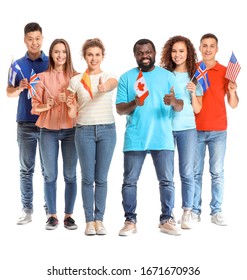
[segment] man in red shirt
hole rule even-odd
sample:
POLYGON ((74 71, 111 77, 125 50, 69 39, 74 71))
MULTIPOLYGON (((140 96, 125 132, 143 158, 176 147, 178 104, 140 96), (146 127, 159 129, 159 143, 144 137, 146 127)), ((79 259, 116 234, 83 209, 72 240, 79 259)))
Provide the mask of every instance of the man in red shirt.
POLYGON ((211 192, 212 196, 210 204, 211 212, 211 222, 223 226, 227 224, 222 214, 221 205, 222 207, 224 188, 224 161, 226 149, 227 131, 227 116, 225 102, 225 94, 227 97, 227 101, 231 108, 236 108, 239 101, 237 93, 237 86, 236 82, 232 82, 225 78, 226 71, 226 67, 218 63, 215 57, 218 51, 218 40, 215 35, 210 33, 202 36, 199 49, 201 53, 203 62, 206 64, 210 85, 206 92, 204 93, 202 101, 202 109, 196 116, 196 125, 198 134, 197 139, 197 145, 194 169, 195 183, 195 190, 193 207, 192 212, 192 219, 196 221, 200 221, 201 205, 202 179, 206 146, 208 146, 210 171, 211 177, 211 192))

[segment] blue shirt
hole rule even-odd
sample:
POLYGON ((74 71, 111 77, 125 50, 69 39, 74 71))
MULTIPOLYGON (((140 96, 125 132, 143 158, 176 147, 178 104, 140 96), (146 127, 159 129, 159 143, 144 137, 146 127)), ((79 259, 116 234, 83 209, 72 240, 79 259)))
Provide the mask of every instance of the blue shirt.
MULTIPOLYGON (((137 151, 160 150, 174 150, 174 144, 172 132, 172 113, 173 111, 172 106, 165 105, 163 99, 165 94, 169 93, 172 86, 174 86, 175 96, 178 99, 183 99, 175 78, 174 74, 163 68, 156 66, 155 69, 149 72, 143 72, 144 79, 146 83, 149 94, 147 97, 143 106, 137 106, 133 112, 126 117, 127 122, 124 140, 124 146, 123 151, 137 151)), ((134 100, 136 93, 134 88, 135 82, 139 73, 139 68, 134 68, 121 75, 118 85, 116 101, 116 104, 123 103, 127 103, 134 100)))
MULTIPOLYGON (((191 102, 192 102, 190 93, 187 89, 187 83, 190 82, 190 79, 187 72, 174 72, 177 82, 181 92, 182 92, 182 98, 184 102, 183 110, 179 112, 173 112, 173 117, 172 126, 174 131, 178 131, 196 128, 195 117, 193 109, 191 102)), ((196 90, 196 96, 201 96, 203 95, 203 91, 201 86, 200 83, 197 83, 196 90)))
MULTIPOLYGON (((20 82, 23 78, 27 78, 29 82, 32 69, 34 70, 36 74, 37 74, 44 71, 48 69, 48 65, 49 59, 42 51, 40 57, 35 60, 32 60, 26 52, 25 56, 17 60, 16 61, 18 65, 19 65, 21 69, 17 74, 15 80, 15 87, 19 86, 20 82)), ((32 98, 28 99, 28 90, 26 89, 20 93, 18 103, 16 121, 19 122, 31 122, 35 123, 38 119, 38 115, 32 115, 31 112, 32 107, 31 103, 31 99, 32 98)), ((9 85, 11 85, 10 82, 9 85)))

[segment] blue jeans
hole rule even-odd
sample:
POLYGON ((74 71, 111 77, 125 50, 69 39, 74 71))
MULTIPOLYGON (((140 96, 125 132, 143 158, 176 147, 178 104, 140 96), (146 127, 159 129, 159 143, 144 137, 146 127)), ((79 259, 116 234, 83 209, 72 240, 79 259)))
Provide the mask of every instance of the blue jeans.
POLYGON ((107 192, 107 183, 108 173, 116 143, 116 132, 115 123, 110 124, 98 125, 77 125, 75 137, 76 146, 81 168, 81 183, 82 199, 86 222, 98 220, 103 221, 105 211, 107 192))
MULTIPOLYGON (((172 211, 174 207, 174 201, 175 191, 173 179, 174 171, 174 151, 166 150, 150 150, 157 177, 159 184, 161 207, 160 223, 163 223, 170 218, 172 218, 172 211)), ((148 152, 146 151, 131 151, 127 152, 124 152, 124 176, 122 188, 122 203, 125 214, 126 221, 130 221, 136 223, 137 219, 136 209, 137 203, 137 184, 145 158, 148 152)))
MULTIPOLYGON (((23 211, 27 213, 33 213, 33 176, 35 168, 35 162, 37 145, 40 153, 39 141, 40 137, 40 131, 38 127, 33 123, 21 122, 17 124, 17 140, 19 148, 20 173, 20 180, 21 200, 23 207, 23 211)), ((40 161, 42 174, 43 172, 43 165, 40 154, 40 161)))
POLYGON ((204 165, 204 161, 206 149, 206 146, 208 146, 209 156, 209 169, 211 176, 211 192, 212 196, 210 204, 211 212, 210 214, 212 215, 216 213, 221 212, 221 208, 223 200, 224 186, 224 161, 226 149, 227 131, 198 131, 196 152, 194 168, 195 190, 193 207, 192 211, 197 214, 201 214, 201 208, 202 200, 201 196, 202 190, 202 180, 204 165))
POLYGON ((58 167, 59 141, 61 141, 61 148, 63 163, 63 173, 65 184, 65 214, 72 214, 74 207, 77 191, 77 180, 76 176, 77 156, 75 145, 74 137, 75 133, 75 128, 67 129, 55 130, 51 130, 43 128, 41 129, 40 138, 41 152, 43 160, 44 168, 44 188, 45 196, 49 214, 57 214, 56 203, 56 195, 57 185, 58 167))
POLYGON ((182 201, 182 208, 185 210, 191 210, 193 205, 194 191, 194 169, 193 171, 194 166, 195 150, 197 139, 197 133, 196 129, 188 129, 190 130, 177 131, 173 131, 174 141, 176 146, 177 146, 179 166, 179 172, 181 181, 182 201))

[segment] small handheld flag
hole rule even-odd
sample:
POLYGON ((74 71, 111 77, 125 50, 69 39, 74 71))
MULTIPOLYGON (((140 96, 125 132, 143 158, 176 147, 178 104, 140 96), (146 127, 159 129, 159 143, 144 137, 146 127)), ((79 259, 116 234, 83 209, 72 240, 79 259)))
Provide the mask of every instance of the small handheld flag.
POLYGON ((146 82, 143 75, 141 70, 140 70, 134 86, 137 96, 139 97, 141 102, 143 102, 149 94, 146 82))
POLYGON ((91 82, 88 70, 88 68, 83 74, 81 81, 82 84, 89 94, 91 98, 92 99, 93 99, 93 95, 92 90, 91 82))
POLYGON ((194 76, 201 85, 203 89, 203 93, 204 92, 209 88, 210 84, 208 77, 208 75, 205 63, 202 61, 196 71, 194 75, 194 76))
POLYGON ((235 82, 239 73, 241 68, 240 65, 237 60, 233 52, 232 53, 232 54, 228 63, 227 69, 225 77, 230 80, 230 81, 235 82))
POLYGON ((29 99, 36 94, 35 87, 35 86, 40 80, 39 78, 33 69, 32 69, 29 83, 28 88, 28 99, 29 99))
POLYGON ((9 69, 9 81, 13 87, 15 84, 15 79, 17 74, 21 69, 19 65, 18 65, 16 61, 12 61, 11 65, 9 69))

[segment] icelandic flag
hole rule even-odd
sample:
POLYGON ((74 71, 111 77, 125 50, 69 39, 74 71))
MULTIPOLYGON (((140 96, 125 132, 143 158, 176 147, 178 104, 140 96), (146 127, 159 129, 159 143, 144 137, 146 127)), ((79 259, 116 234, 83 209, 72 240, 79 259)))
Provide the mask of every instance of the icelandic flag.
POLYGON ((227 68, 225 77, 229 80, 233 82, 235 82, 237 77, 239 73, 241 68, 240 65, 237 60, 233 52, 232 53, 232 54, 229 61, 227 68))
POLYGON ((203 93, 204 92, 209 88, 210 84, 208 77, 208 75, 205 63, 202 61, 196 71, 194 75, 194 76, 201 85, 203 89, 203 93))
POLYGON ((11 65, 9 69, 9 82, 13 85, 11 86, 15 86, 15 79, 17 74, 21 69, 19 65, 18 65, 16 61, 12 61, 11 65))
POLYGON ((91 98, 92 99, 93 99, 93 95, 92 90, 91 82, 88 70, 88 68, 83 74, 81 81, 82 84, 89 94, 91 98))
POLYGON ((134 86, 137 96, 139 97, 141 102, 143 102, 149 94, 146 82, 143 75, 141 70, 140 70, 134 86))
POLYGON ((29 99, 36 94, 35 88, 36 84, 41 80, 39 78, 33 69, 32 69, 29 83, 28 88, 28 99, 29 99))

